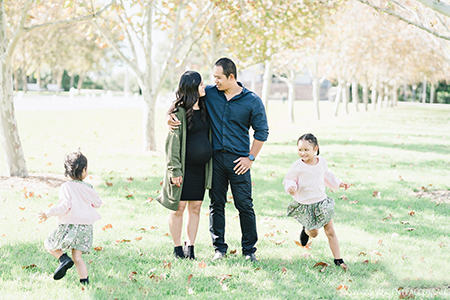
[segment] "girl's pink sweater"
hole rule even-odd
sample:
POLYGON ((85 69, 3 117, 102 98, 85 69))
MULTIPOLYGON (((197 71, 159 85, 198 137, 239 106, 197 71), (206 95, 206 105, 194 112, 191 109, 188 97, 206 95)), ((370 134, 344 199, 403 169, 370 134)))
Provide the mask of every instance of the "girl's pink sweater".
POLYGON ((302 159, 297 160, 291 167, 284 179, 283 184, 287 193, 292 186, 296 188, 295 194, 293 196, 294 200, 302 204, 311 204, 319 202, 327 198, 325 191, 325 186, 337 190, 342 181, 333 174, 328 168, 326 160, 320 156, 316 156, 319 160, 316 165, 309 165, 303 162, 302 159))
POLYGON ((58 205, 45 211, 47 218, 54 216, 58 216, 58 224, 77 224, 90 225, 99 220, 101 217, 99 213, 94 209, 100 207, 103 203, 99 195, 90 184, 78 181, 70 181, 61 185, 59 192, 59 201, 58 205))

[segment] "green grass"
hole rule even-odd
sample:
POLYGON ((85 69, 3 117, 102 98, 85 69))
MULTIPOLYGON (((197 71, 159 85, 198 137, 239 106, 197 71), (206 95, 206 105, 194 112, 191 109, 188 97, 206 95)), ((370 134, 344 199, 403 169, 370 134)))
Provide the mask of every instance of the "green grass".
MULTIPOLYGON (((332 105, 326 101, 321 103, 323 121, 314 121, 311 102, 296 102, 296 124, 286 124, 286 104, 270 102, 270 136, 252 169, 254 202, 259 237, 257 255, 261 262, 255 265, 244 261, 240 247, 240 230, 237 211, 231 203, 227 205, 227 222, 226 241, 237 253, 218 263, 212 263, 213 249, 208 229, 208 196, 204 202, 196 248, 197 261, 175 261, 172 256, 173 245, 168 232, 167 211, 155 201, 148 203, 147 198, 156 196, 163 176, 164 152, 145 153, 141 151, 142 132, 141 111, 132 109, 61 112, 18 112, 17 117, 28 168, 31 173, 63 173, 63 156, 80 146, 88 158, 91 181, 106 203, 99 211, 103 218, 94 225, 94 246, 104 249, 84 256, 92 285, 86 290, 81 289, 75 267, 62 280, 55 282, 51 276, 58 262, 43 249, 43 240, 56 226, 56 218, 38 224, 37 213, 58 200, 58 189, 36 190, 34 197, 24 198, 22 188, 0 189, 0 299, 170 299, 189 298, 212 299, 398 299, 401 291, 415 295, 417 299, 448 299, 450 295, 449 247, 441 247, 440 242, 450 246, 448 204, 437 205, 428 198, 417 198, 412 193, 425 187, 431 190, 449 190, 450 107, 406 106, 356 113, 351 105, 351 114, 330 118, 332 105), (312 132, 318 137, 321 152, 336 175, 345 181, 355 184, 349 190, 327 193, 336 200, 335 228, 340 242, 342 255, 351 269, 346 273, 332 265, 322 272, 312 266, 317 262, 334 262, 323 230, 313 242, 311 250, 302 249, 295 244, 301 227, 296 221, 283 215, 291 197, 284 192, 281 182, 287 170, 297 158, 295 141, 304 132, 312 132), (112 224, 113 228, 102 231, 105 224, 112 224), (379 191, 381 198, 373 197, 373 191, 379 191), (336 290, 339 285, 346 285, 348 289, 336 290), (207 264, 203 269, 198 265, 202 260, 207 264), (116 240, 131 240, 117 245, 116 240), (231 276, 220 283, 223 275, 231 276), (135 197, 125 198, 132 191, 135 197), (106 181, 112 182, 114 186, 108 187, 106 181), (349 200, 339 199, 344 194, 349 200), (37 267, 22 268, 33 264, 37 267), (165 267, 169 261, 172 268, 165 267)), ((159 109, 156 121, 158 148, 162 149, 165 136, 164 109, 159 109)), ((0 153, 0 170, 5 170, 3 153, 0 153)))

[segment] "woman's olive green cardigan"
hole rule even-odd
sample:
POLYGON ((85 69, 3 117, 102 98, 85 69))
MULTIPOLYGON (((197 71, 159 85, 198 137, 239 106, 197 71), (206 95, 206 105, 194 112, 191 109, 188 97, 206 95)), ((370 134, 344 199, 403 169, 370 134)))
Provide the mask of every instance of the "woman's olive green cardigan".
MULTIPOLYGON (((181 124, 178 129, 168 133, 165 144, 166 162, 166 169, 161 194, 155 199, 165 207, 171 210, 176 211, 178 208, 181 196, 183 184, 179 187, 171 183, 171 178, 182 176, 184 183, 184 171, 186 151, 186 138, 187 126, 186 113, 184 108, 178 106, 178 110, 175 114, 181 122, 181 124)), ((205 165, 205 188, 210 190, 212 183, 212 159, 205 165)), ((211 142, 211 129, 208 136, 211 142)))

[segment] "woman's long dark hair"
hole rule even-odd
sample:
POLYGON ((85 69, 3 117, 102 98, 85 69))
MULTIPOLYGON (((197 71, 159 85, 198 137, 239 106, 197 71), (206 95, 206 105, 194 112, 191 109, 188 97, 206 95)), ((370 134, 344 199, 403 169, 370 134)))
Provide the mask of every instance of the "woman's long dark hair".
POLYGON ((198 92, 198 88, 202 81, 201 75, 197 72, 193 71, 187 71, 181 76, 178 88, 176 92, 176 96, 175 107, 174 112, 178 111, 178 107, 183 107, 186 112, 186 117, 189 129, 193 126, 194 122, 193 117, 194 111, 193 107, 198 99, 198 103, 201 113, 201 118, 204 123, 206 119, 206 108, 205 101, 204 97, 200 97, 198 92))

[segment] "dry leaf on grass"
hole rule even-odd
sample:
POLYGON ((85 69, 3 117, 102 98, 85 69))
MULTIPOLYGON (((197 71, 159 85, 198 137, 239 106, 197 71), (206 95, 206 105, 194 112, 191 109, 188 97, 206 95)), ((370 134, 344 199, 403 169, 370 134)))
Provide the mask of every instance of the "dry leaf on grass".
POLYGON ((112 224, 108 224, 106 225, 101 229, 104 231, 107 229, 113 228, 112 224))
POLYGON ((193 279, 193 274, 191 274, 188 276, 187 283, 188 284, 192 283, 191 282, 192 277, 193 279))
POLYGON ((97 251, 101 251, 104 249, 101 247, 95 247, 94 250, 97 251))
POLYGON ((339 290, 343 289, 344 290, 348 290, 348 287, 345 285, 340 285, 335 289, 339 290))
POLYGON ((330 266, 330 264, 325 262, 320 262, 316 263, 313 267, 313 268, 318 266, 323 267, 318 271, 320 272, 324 272, 325 268, 329 266, 330 266))
POLYGON ((206 264, 203 259, 199 264, 199 268, 205 268, 206 266, 206 264))

